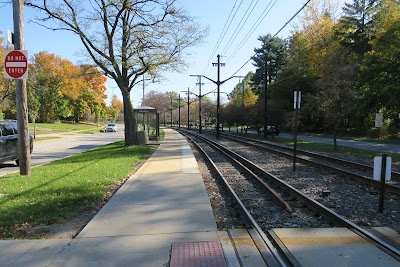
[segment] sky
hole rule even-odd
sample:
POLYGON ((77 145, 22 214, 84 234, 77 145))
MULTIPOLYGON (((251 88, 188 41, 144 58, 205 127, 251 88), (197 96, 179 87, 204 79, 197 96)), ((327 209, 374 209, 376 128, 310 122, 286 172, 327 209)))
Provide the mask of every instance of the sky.
MULTIPOLYGON (((226 64, 221 69, 220 77, 221 81, 227 79, 233 75, 238 76, 244 76, 250 71, 255 71, 255 68, 249 60, 254 54, 254 49, 261 46, 261 42, 257 40, 259 36, 270 34, 275 35, 296 12, 302 7, 307 0, 202 0, 177 0, 180 6, 203 27, 209 27, 209 33, 203 43, 189 49, 190 56, 185 59, 187 66, 179 73, 163 73, 164 79, 159 83, 145 83, 145 94, 151 90, 162 92, 174 91, 186 97, 185 91, 189 88, 192 93, 199 94, 199 89, 196 84, 197 78, 189 75, 204 75, 214 80, 217 76, 217 68, 211 65, 217 61, 217 54, 221 55, 221 62, 226 64), (217 47, 217 40, 221 41, 217 47), (246 19, 250 12, 250 16, 246 19)), ((76 64, 83 63, 85 59, 81 54, 84 48, 77 36, 67 31, 51 31, 33 22, 37 11, 25 6, 24 10, 25 32, 25 48, 30 55, 43 51, 55 54, 76 64)), ((7 30, 13 30, 12 8, 11 4, 4 4, 8 1, 0 1, 0 36, 6 39, 7 30)), ((106 102, 109 106, 112 95, 116 95, 122 101, 122 96, 115 82, 109 78, 106 84, 108 97, 106 102)), ((141 83, 131 91, 131 98, 134 106, 140 106, 143 96, 143 87, 141 83)), ((303 14, 301 13, 276 36, 283 38, 290 36, 298 22, 298 18, 303 14)), ((221 85, 221 92, 230 93, 238 82, 240 78, 234 78, 221 85)), ((214 83, 202 78, 202 95, 212 91, 217 87, 214 83)), ((227 101, 226 94, 221 93, 221 101, 227 101)), ((209 94, 210 99, 216 98, 216 94, 209 94)))

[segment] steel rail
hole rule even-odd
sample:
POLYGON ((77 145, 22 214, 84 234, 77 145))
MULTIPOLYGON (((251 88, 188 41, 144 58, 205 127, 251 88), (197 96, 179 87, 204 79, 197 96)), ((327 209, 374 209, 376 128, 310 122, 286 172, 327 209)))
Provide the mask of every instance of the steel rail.
MULTIPOLYGON (((348 171, 327 165, 325 164, 300 157, 297 157, 297 161, 309 165, 325 169, 323 170, 328 170, 335 173, 340 175, 344 175, 349 177, 360 182, 370 185, 376 188, 381 188, 381 182, 372 179, 368 177, 364 176, 348 171)), ((292 159, 293 155, 288 153, 273 149, 265 146, 279 147, 286 150, 290 149, 290 148, 268 143, 262 141, 256 140, 249 138, 233 136, 230 135, 228 136, 224 134, 225 138, 229 139, 259 148, 266 150, 271 152, 292 159), (258 144, 250 143, 242 140, 247 140, 252 142, 261 143, 262 145, 258 144)), ((400 195, 400 187, 392 185, 388 183, 385 183, 385 190, 400 195)), ((318 156, 327 158, 328 161, 332 157, 328 157, 316 154, 318 156)), ((344 160, 340 160, 343 164, 348 162, 344 160)))
POLYGON ((381 249, 385 251, 395 258, 400 261, 400 250, 391 245, 373 234, 367 231, 343 217, 337 213, 318 202, 310 198, 306 195, 292 186, 281 180, 252 162, 215 141, 209 139, 203 136, 197 134, 191 133, 197 137, 207 141, 214 144, 222 150, 226 151, 229 155, 233 157, 246 166, 251 170, 256 173, 260 173, 265 175, 269 179, 277 184, 299 200, 307 205, 311 209, 327 218, 339 226, 346 227, 366 239, 375 244, 381 249))
MULTIPOLYGON (((300 153, 306 156, 315 157, 335 162, 343 164, 350 165, 354 168, 361 169, 359 170, 373 171, 373 166, 352 161, 348 160, 341 159, 334 157, 323 155, 313 152, 297 149, 296 149, 298 153, 300 153)), ((227 133, 226 133, 221 134, 221 135, 230 137, 239 138, 247 140, 254 142, 261 143, 270 146, 279 148, 288 151, 293 152, 293 148, 277 144, 274 144, 270 142, 262 140, 231 134, 227 133)), ((400 179, 400 172, 392 171, 391 170, 392 177, 395 177, 400 179)))
MULTIPOLYGON (((274 257, 274 258, 279 265, 283 267, 291 266, 287 264, 287 258, 283 258, 271 241, 263 231, 256 221, 245 206, 244 204, 225 178, 209 155, 203 150, 201 146, 188 135, 187 135, 186 131, 179 130, 179 132, 187 137, 199 150, 205 156, 207 160, 213 167, 213 168, 224 183, 230 194, 235 200, 238 206, 241 213, 245 219, 257 232, 274 257)), ((190 133, 192 134, 213 146, 213 147, 219 151, 221 150, 213 144, 208 142, 208 140, 203 137, 196 134, 190 133)))

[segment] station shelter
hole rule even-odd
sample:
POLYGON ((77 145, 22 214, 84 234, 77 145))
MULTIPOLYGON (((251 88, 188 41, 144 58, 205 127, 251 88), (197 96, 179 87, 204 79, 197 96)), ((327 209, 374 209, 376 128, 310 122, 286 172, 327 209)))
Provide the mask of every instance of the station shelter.
POLYGON ((147 140, 158 141, 160 136, 159 125, 159 114, 156 108, 151 107, 147 106, 141 106, 133 109, 136 118, 139 141, 144 137, 144 143, 147 144, 147 140))

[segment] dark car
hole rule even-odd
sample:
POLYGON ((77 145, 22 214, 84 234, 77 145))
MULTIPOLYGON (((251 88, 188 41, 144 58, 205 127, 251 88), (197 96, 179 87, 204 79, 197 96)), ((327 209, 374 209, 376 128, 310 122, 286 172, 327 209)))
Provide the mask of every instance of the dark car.
MULTIPOLYGON (((272 126, 268 125, 267 128, 267 134, 272 135, 279 135, 280 131, 278 127, 276 126, 272 126)), ((261 133, 265 132, 264 131, 264 126, 260 128, 259 131, 261 133)))
MULTIPOLYGON (((17 121, 13 120, 0 120, 0 163, 7 161, 15 160, 17 164, 19 164, 18 147, 17 121)), ((32 153, 33 147, 33 139, 31 134, 29 134, 30 142, 30 153, 32 153)))

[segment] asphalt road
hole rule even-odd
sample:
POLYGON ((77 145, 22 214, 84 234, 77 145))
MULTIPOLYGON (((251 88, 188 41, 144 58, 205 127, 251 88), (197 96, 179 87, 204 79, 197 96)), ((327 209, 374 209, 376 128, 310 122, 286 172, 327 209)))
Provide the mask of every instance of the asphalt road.
MULTIPOLYGON (((119 125, 119 132, 95 133, 96 134, 65 135, 61 138, 47 140, 34 142, 33 151, 31 155, 31 167, 45 164, 55 160, 63 158, 74 154, 83 152, 93 148, 124 139, 124 134, 123 125, 119 125)), ((19 168, 15 163, 15 161, 11 161, 0 164, 0 176, 13 172, 19 172, 19 168)))

